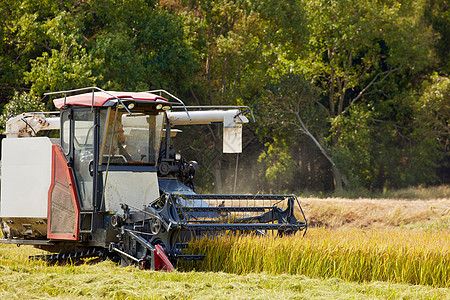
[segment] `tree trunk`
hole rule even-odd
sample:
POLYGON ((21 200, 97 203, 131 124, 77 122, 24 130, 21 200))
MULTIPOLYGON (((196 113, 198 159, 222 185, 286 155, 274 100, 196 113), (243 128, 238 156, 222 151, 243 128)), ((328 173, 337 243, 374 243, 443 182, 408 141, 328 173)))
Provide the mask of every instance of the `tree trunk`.
POLYGON ((214 174, 215 178, 214 182, 215 190, 215 194, 222 194, 223 189, 222 184, 222 163, 220 157, 215 164, 214 174))
POLYGON ((343 190, 342 181, 342 176, 340 172, 336 166, 334 164, 332 167, 333 178, 334 180, 335 191, 339 192, 343 190))
POLYGON ((345 181, 344 177, 343 177, 335 164, 331 158, 326 152, 325 150, 315 137, 312 135, 306 126, 303 122, 298 112, 295 112, 295 114, 299 123, 300 124, 294 123, 300 130, 302 132, 311 138, 311 139, 314 143, 319 149, 323 156, 329 161, 332 166, 332 170, 333 174, 335 189, 337 191, 342 191, 343 185, 342 187, 342 182, 345 181))

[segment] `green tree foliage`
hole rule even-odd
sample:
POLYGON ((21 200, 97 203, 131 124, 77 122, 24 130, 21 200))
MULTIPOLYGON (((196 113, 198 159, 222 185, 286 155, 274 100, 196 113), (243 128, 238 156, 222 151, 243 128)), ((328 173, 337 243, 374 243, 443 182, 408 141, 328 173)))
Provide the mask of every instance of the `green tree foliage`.
MULTIPOLYGON (((423 10, 423 3, 414 4, 399 2, 382 3, 375 1, 353 2, 347 1, 308 1, 307 7, 312 32, 308 54, 300 64, 314 83, 322 89, 323 95, 316 103, 326 109, 331 125, 329 139, 330 147, 337 164, 352 181, 371 189, 408 184, 417 184, 416 180, 404 178, 410 170, 402 167, 413 151, 410 145, 412 131, 409 121, 414 118, 412 88, 433 61, 431 44, 432 36, 431 28, 424 23, 420 15, 423 10)), ((424 161, 418 157, 417 161, 424 161)), ((335 182, 339 180, 335 175, 335 182)))
POLYGON ((0 88, 4 94, 10 89, 29 88, 39 96, 46 91, 94 85, 106 88, 134 90, 147 90, 155 88, 170 88, 173 92, 186 90, 195 71, 198 67, 194 56, 186 41, 179 17, 156 7, 154 3, 142 0, 126 1, 65 1, 47 0, 42 2, 26 1, 13 1, 9 3, 3 3, 0 7, 7 17, 1 22, 2 46, 1 72, 4 76, 0 88))
MULTIPOLYGON (((180 1, 112 0, 60 1, 2 0, 0 6, 0 105, 10 102, 3 112, 2 120, 20 111, 40 108, 35 99, 47 92, 95 85, 110 90, 147 90, 163 88, 181 96, 190 104, 211 105, 248 105, 254 109, 257 123, 245 127, 244 136, 246 140, 238 169, 260 189, 298 190, 307 187, 303 182, 314 185, 309 189, 324 189, 331 184, 318 184, 330 180, 325 173, 333 174, 336 188, 342 182, 349 187, 358 186, 373 189, 435 183, 444 180, 437 170, 448 168, 449 132, 448 28, 449 20, 447 0, 393 1, 301 0, 196 0, 180 1)), ((221 131, 219 127, 206 126, 194 129, 184 129, 185 140, 180 137, 179 146, 200 163, 205 189, 222 191, 229 180, 221 176, 235 167, 236 157, 221 154, 221 131)))
MULTIPOLYGON (((306 1, 306 7, 310 20, 311 37, 307 54, 297 65, 323 92, 323 98, 320 103, 327 109, 330 119, 345 113, 347 109, 368 99, 381 98, 393 88, 396 94, 399 88, 385 82, 395 76, 406 76, 410 78, 424 69, 429 63, 431 31, 416 15, 421 12, 415 5, 398 2, 383 3, 376 1, 318 1, 306 1)), ((399 77, 394 79, 398 81, 399 77)))
POLYGON ((335 153, 336 159, 347 172, 354 183, 362 185, 370 189, 381 189, 385 187, 399 187, 437 182, 436 170, 440 163, 446 161, 445 157, 448 157, 450 108, 449 78, 433 75, 430 80, 425 82, 421 95, 407 94, 402 94, 395 98, 375 104, 361 105, 352 109, 348 115, 335 119, 334 128, 339 128, 340 132, 336 133, 339 143, 335 153))
POLYGON ((10 102, 6 104, 2 114, 0 117, 0 126, 5 127, 7 120, 12 117, 25 112, 38 112, 44 110, 44 104, 41 102, 39 97, 33 96, 26 93, 20 93, 16 92, 10 102))
POLYGON ((339 146, 335 147, 335 155, 336 159, 349 176, 353 185, 362 185, 369 189, 379 189, 431 183, 436 182, 436 167, 446 151, 445 147, 440 138, 448 138, 448 125, 441 124, 449 121, 438 120, 434 112, 423 104, 423 98, 404 94, 391 101, 384 101, 382 109, 371 105, 365 106, 359 106, 352 109, 347 116, 335 120, 334 126, 339 128, 339 146), (418 106, 422 107, 415 110, 413 108, 418 106))
POLYGON ((424 82, 424 90, 414 108, 416 109, 419 116, 418 123, 416 127, 419 130, 426 130, 425 134, 431 133, 430 137, 436 138, 442 148, 449 148, 450 146, 450 78, 433 74, 430 78, 430 80, 424 82))
MULTIPOLYGON (((260 17, 258 3, 226 0, 222 1, 190 1, 187 7, 176 8, 183 11, 187 36, 191 36, 191 42, 199 58, 202 67, 196 78, 196 82, 191 88, 191 98, 196 104, 231 105, 248 105, 255 107, 264 103, 263 97, 265 93, 264 88, 267 83, 266 76, 276 63, 277 55, 272 44, 278 38, 268 20, 260 17)), ((197 149, 205 148, 203 157, 213 157, 211 167, 203 168, 203 172, 209 172, 209 176, 214 178, 215 191, 222 192, 225 181, 220 174, 229 165, 233 165, 234 158, 229 155, 221 155, 221 132, 217 128, 207 127, 202 134, 204 141, 199 141, 200 147, 193 146, 197 149)), ((246 131, 243 135, 252 138, 255 133, 246 131)), ((244 160, 257 160, 258 154, 244 160)), ((198 137, 198 131, 192 134, 198 137)), ((201 160, 200 165, 206 165, 201 160)))
MULTIPOLYGON (((269 186, 271 182, 277 185, 281 182, 287 182, 282 186, 288 186, 293 189, 305 187, 298 179, 306 170, 300 166, 310 162, 303 161, 301 153, 305 151, 304 144, 317 150, 318 155, 331 166, 335 165, 324 146, 327 133, 326 124, 327 116, 322 107, 315 105, 315 100, 319 95, 319 90, 312 84, 305 80, 303 76, 291 73, 274 80, 272 85, 267 87, 270 92, 270 97, 262 111, 265 115, 264 126, 259 131, 274 138, 270 142, 266 142, 267 150, 261 154, 259 160, 267 165, 265 173, 269 186), (310 143, 304 140, 308 139, 310 143)), ((309 154, 311 161, 314 159, 309 154)), ((321 163, 319 167, 325 167, 321 163)))
POLYGON ((85 49, 73 44, 69 49, 62 49, 60 50, 52 49, 51 54, 44 52, 41 57, 31 60, 31 70, 25 73, 25 80, 32 84, 32 92, 37 95, 41 95, 45 92, 50 91, 65 90, 95 85, 97 77, 93 75, 92 69, 96 63, 92 56, 87 54, 85 49))
POLYGON ((447 0, 427 0, 425 6, 424 17, 428 23, 432 25, 436 36, 433 42, 436 48, 439 60, 439 64, 437 67, 438 70, 448 75, 450 71, 450 6, 447 0))
POLYGON ((424 90, 419 99, 416 103, 414 108, 416 109, 418 116, 416 121, 414 134, 416 138, 423 138, 423 142, 429 142, 438 153, 434 156, 429 156, 425 159, 433 159, 437 165, 438 175, 441 175, 437 182, 444 183, 449 180, 448 171, 450 167, 450 79, 446 76, 440 76, 434 73, 424 84, 424 90))
MULTIPOLYGON (((198 68, 196 59, 191 48, 186 41, 183 29, 181 25, 182 21, 177 15, 169 14, 166 10, 155 8, 144 1, 126 1, 120 9, 112 8, 114 15, 110 23, 106 23, 104 30, 95 37, 95 43, 92 43, 92 52, 95 58, 99 58, 101 62, 96 68, 96 72, 105 76, 98 84, 109 88, 131 90, 168 89, 175 93, 185 92, 192 82, 193 75, 198 68)), ((97 12, 95 18, 112 13, 108 10, 97 12)))

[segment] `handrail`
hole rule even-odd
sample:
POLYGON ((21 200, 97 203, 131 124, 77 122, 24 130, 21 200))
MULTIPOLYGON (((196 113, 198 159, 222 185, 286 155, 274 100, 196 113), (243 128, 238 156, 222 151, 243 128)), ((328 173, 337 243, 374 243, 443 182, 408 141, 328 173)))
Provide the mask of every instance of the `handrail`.
POLYGON ((57 115, 55 114, 60 114, 60 111, 47 111, 43 112, 34 111, 30 112, 26 112, 20 113, 16 115, 13 116, 13 117, 24 114, 53 114, 57 115))
POLYGON ((43 94, 46 95, 64 94, 64 106, 66 105, 66 101, 67 93, 79 92, 81 91, 92 90, 92 106, 93 108, 94 100, 94 90, 97 90, 115 98, 121 105, 123 105, 126 110, 130 115, 131 113, 131 112, 124 104, 120 98, 114 95, 109 92, 97 87, 85 87, 87 88, 82 88, 69 90, 65 91, 61 91, 45 93, 43 94))
MULTIPOLYGON (((242 106, 238 105, 234 106, 186 106, 182 100, 165 90, 161 89, 157 90, 146 91, 146 93, 164 93, 177 101, 182 105, 190 120, 191 118, 187 108, 197 109, 206 108, 236 108, 240 109, 244 108, 250 111, 253 120, 255 123, 255 118, 252 109, 248 106, 242 106)), ((92 98, 92 108, 94 101, 94 90, 96 90, 107 94, 113 97, 122 104, 129 114, 131 114, 131 112, 124 104, 121 99, 107 91, 104 90, 98 87, 87 87, 85 88, 81 88, 62 91, 43 93, 46 95, 64 94, 64 106, 66 105, 66 101, 67 93, 79 92, 81 91, 92 90, 93 95, 92 98)), ((177 107, 172 107, 175 108, 177 107)))
POLYGON ((71 89, 73 90, 60 91, 44 93, 44 95, 52 95, 57 94, 68 93, 82 91, 96 89, 100 91, 104 92, 112 96, 115 96, 102 89, 97 87, 85 87, 87 88, 71 89))
POLYGON ((182 100, 170 93, 165 90, 159 89, 161 90, 157 90, 145 91, 148 93, 165 93, 169 96, 176 100, 182 104, 189 118, 190 121, 191 119, 191 118, 187 109, 186 106, 182 100))

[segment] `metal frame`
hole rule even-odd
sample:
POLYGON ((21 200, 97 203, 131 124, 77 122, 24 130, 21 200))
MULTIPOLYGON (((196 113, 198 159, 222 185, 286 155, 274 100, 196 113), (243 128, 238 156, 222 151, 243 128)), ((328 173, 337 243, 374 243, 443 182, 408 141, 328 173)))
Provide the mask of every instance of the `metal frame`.
POLYGON ((120 103, 122 104, 129 114, 132 114, 129 110, 124 104, 120 98, 110 93, 109 92, 97 87, 85 87, 87 88, 71 89, 73 90, 61 91, 45 93, 44 95, 49 95, 64 94, 64 107, 66 107, 66 103, 67 93, 79 92, 83 91, 87 91, 91 90, 92 92, 92 104, 91 108, 93 111, 94 105, 95 91, 97 90, 113 97, 120 103))
POLYGON ((161 89, 157 90, 145 91, 148 93, 165 93, 165 94, 179 102, 183 107, 185 110, 190 120, 190 116, 189 113, 187 109, 187 107, 182 100, 170 93, 165 90, 161 89))
POLYGON ((187 217, 184 225, 186 228, 203 231, 226 230, 236 231, 239 230, 292 230, 296 231, 301 230, 307 230, 307 223, 306 218, 298 200, 295 195, 226 195, 176 194, 172 197, 178 198, 176 202, 180 202, 179 199, 203 201, 215 201, 217 205, 213 206, 209 205, 206 206, 182 207, 183 213, 187 217), (232 218, 223 218, 224 214, 232 213, 253 213, 263 213, 260 215, 254 215, 250 217, 239 218, 234 214, 232 218), (202 213, 217 213, 218 217, 216 218, 210 216, 205 218, 189 217, 192 213, 202 213), (227 201, 237 202, 240 204, 242 200, 247 206, 243 205, 227 206, 220 206, 219 200, 223 200, 222 205, 227 201), (304 221, 297 221, 294 215, 294 208, 298 208, 304 221), (287 206, 284 211, 276 206, 283 201, 287 201, 287 206), (280 217, 289 215, 293 215, 281 221, 280 217), (264 205, 266 201, 273 202, 270 206, 264 205), (248 206, 249 201, 253 201, 254 206, 248 206), (263 205, 256 205, 260 203, 263 205))

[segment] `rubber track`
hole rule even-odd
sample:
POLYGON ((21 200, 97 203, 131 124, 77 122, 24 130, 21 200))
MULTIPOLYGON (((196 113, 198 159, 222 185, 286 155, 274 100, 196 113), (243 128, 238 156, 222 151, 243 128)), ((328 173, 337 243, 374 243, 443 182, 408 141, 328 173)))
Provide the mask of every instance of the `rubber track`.
POLYGON ((78 252, 60 253, 56 254, 44 255, 29 256, 29 259, 37 260, 50 261, 54 261, 73 258, 76 259, 95 257, 101 257, 104 255, 105 249, 103 248, 93 248, 87 250, 78 252))

